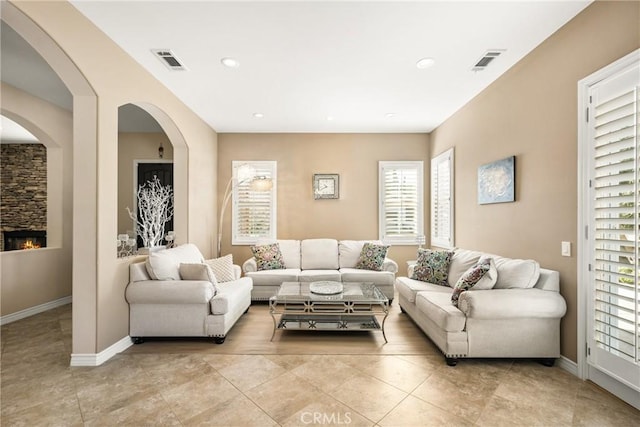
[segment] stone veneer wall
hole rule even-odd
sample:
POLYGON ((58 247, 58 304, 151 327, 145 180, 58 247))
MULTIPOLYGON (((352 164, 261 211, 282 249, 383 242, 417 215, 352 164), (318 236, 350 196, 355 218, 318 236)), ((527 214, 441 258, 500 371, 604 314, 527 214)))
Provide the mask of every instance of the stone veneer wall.
MULTIPOLYGON (((28 229, 33 230, 46 231, 47 225, 47 172, 46 147, 41 144, 0 144, 0 231, 9 231, 28 229)), ((0 232, 0 251, 4 244, 2 234, 0 232)))

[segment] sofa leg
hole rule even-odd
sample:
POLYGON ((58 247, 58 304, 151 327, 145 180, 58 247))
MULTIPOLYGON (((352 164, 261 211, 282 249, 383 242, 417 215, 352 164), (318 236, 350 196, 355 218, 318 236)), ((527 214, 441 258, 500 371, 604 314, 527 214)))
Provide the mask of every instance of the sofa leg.
POLYGON ((244 314, 248 313, 250 308, 250 306, 248 307, 247 308, 244 312, 244 314))
POLYGON ((402 313, 406 313, 406 310, 401 306, 400 305, 400 309, 402 313))
POLYGON ((543 365, 547 367, 553 367, 555 363, 556 358, 544 358, 539 360, 539 362, 543 365))
POLYGON ((225 338, 227 337, 222 336, 224 337, 215 337, 213 338, 215 343, 218 344, 223 344, 225 342, 225 338))
POLYGON ((458 359, 457 358, 445 357, 447 365, 453 367, 457 365, 458 361, 458 359))
POLYGON ((144 343, 144 339, 141 337, 131 337, 132 342, 136 345, 144 343))

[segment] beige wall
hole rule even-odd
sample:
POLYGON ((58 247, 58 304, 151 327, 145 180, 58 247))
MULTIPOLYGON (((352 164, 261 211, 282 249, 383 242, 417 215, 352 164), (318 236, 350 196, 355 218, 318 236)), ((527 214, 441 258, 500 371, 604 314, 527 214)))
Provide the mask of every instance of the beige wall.
POLYGON ((120 106, 131 102, 145 109, 160 123, 172 144, 174 151, 174 181, 176 192, 176 208, 175 227, 179 243, 192 242, 198 245, 205 255, 209 255, 215 234, 216 212, 210 207, 215 206, 217 134, 212 129, 74 8, 67 2, 17 2, 3 2, 3 18, 44 57, 69 85, 74 98, 74 168, 73 313, 73 354, 97 354, 128 335, 128 306, 124 298, 128 275, 128 265, 115 257, 116 246, 114 237, 118 231, 118 190, 114 172, 118 167, 117 111, 120 106))
MULTIPOLYGON (((425 134, 219 134, 219 157, 218 206, 219 210, 224 189, 231 175, 231 160, 277 160, 277 218, 277 237, 281 239, 327 238, 346 239, 378 239, 378 160, 421 160, 425 162, 425 178, 429 173, 428 148, 429 136, 425 134), (340 198, 336 200, 314 200, 312 190, 312 178, 314 173, 338 173, 340 177, 340 198)), ((236 264, 240 264, 252 255, 249 246, 231 246, 230 232, 231 222, 231 206, 229 206, 224 219, 222 254, 232 253, 236 264)), ((393 246, 388 255, 399 263, 401 272, 406 273, 406 260, 415 258, 416 246, 393 246)), ((428 189, 425 189, 425 201, 428 201, 428 189)))
POLYGON ((173 148, 165 133, 118 133, 118 208, 117 212, 118 218, 118 234, 134 230, 133 222, 129 216, 126 208, 134 209, 135 203, 134 176, 134 163, 136 160, 160 162, 165 161, 171 161, 173 158, 173 148), (158 155, 158 148, 162 142, 164 150, 163 157, 161 160, 158 155))
POLYGON ((3 114, 19 123, 37 137, 47 148, 47 248, 35 250, 4 252, 0 253, 1 270, 0 287, 0 316, 4 316, 66 297, 71 296, 72 240, 72 150, 72 116, 70 112, 26 93, 12 86, 2 83, 1 109, 3 114))
POLYGON ((431 138, 433 156, 451 147, 455 147, 455 226, 456 246, 487 251, 507 256, 537 259, 543 267, 561 271, 561 292, 567 301, 568 311, 562 323, 562 354, 573 361, 577 360, 577 123, 577 82, 593 72, 632 51, 640 46, 639 17, 639 2, 597 2, 586 9, 433 132, 431 138), (516 155, 516 203, 479 206, 477 202, 477 169, 480 165, 512 155, 516 155), (561 241, 572 242, 572 257, 561 257, 560 252, 561 241))

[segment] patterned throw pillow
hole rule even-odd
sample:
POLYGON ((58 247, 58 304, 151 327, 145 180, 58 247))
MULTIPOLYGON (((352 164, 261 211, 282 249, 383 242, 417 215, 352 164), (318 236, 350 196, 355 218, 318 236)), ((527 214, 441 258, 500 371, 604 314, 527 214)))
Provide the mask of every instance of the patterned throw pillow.
POLYGON ((235 277, 233 269, 233 263, 232 254, 229 254, 222 257, 214 259, 207 260, 203 261, 210 267, 214 274, 218 283, 227 282, 235 280, 235 277))
POLYGON ((271 243, 273 244, 268 244, 252 246, 251 249, 256 260, 258 271, 264 270, 285 269, 285 266, 282 254, 278 243, 271 243))
POLYGON ((491 289, 496 282, 497 276, 497 272, 493 258, 481 258, 477 263, 466 271, 455 284, 451 299, 453 305, 458 306, 459 295, 463 292, 472 289, 491 289))
POLYGON ((427 249, 419 249, 418 252, 417 262, 413 270, 412 279, 423 281, 443 286, 448 286, 448 280, 449 269, 453 253, 450 251, 435 251, 427 249))
POLYGON ((358 260, 355 266, 356 269, 364 269, 368 270, 381 271, 389 246, 387 245, 375 244, 367 242, 363 246, 358 260))

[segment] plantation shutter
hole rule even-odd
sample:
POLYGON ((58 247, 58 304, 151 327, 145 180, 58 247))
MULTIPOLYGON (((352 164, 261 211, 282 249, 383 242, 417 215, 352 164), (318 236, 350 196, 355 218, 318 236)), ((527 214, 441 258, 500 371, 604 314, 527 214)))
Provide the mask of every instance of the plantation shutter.
POLYGON ((249 164, 254 168, 256 177, 270 178, 274 185, 269 191, 259 191, 252 187, 252 179, 238 179, 233 195, 233 222, 232 226, 233 232, 232 244, 254 244, 260 239, 276 239, 276 208, 275 204, 276 196, 276 163, 269 161, 258 161, 254 162, 240 162, 244 165, 249 164))
POLYGON ((431 245, 449 248, 453 247, 453 149, 450 149, 431 160, 431 245))
POLYGON ((612 354, 637 364, 640 359, 640 318, 639 305, 640 289, 638 274, 639 237, 638 233, 640 208, 639 191, 640 172, 638 162, 638 88, 634 87, 610 98, 599 100, 594 107, 595 177, 595 249, 594 338, 597 346, 612 354))
POLYGON ((381 200, 380 215, 380 237, 384 242, 400 244, 404 243, 415 244, 418 236, 423 234, 422 181, 423 177, 422 173, 423 167, 422 162, 406 161, 408 162, 380 162, 380 196, 381 200))

